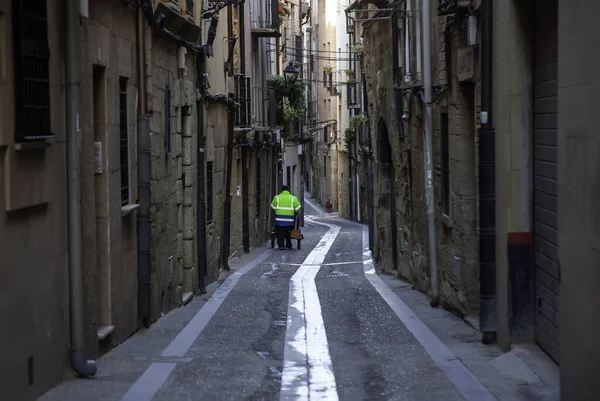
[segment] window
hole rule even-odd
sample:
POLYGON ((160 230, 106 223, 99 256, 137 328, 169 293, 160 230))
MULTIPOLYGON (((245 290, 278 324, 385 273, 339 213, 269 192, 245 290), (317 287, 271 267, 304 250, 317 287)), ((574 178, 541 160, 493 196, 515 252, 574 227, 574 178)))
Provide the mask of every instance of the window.
POLYGON ((37 140, 52 137, 51 128, 50 105, 50 78, 49 63, 50 57, 48 37, 47 5, 45 0, 24 0, 13 3, 16 8, 13 20, 14 36, 14 52, 16 127, 15 141, 37 140))
POLYGON ((449 130, 448 113, 441 113, 441 162, 442 164, 441 169, 442 191, 442 213, 449 216, 450 210, 450 189, 449 166, 450 157, 449 152, 449 130))
POLYGON ((129 191, 129 158, 128 133, 127 94, 127 87, 128 79, 120 76, 119 81, 119 108, 120 140, 120 162, 121 184, 121 201, 122 205, 128 204, 130 196, 129 191))
POLYGON ((261 160, 259 159, 257 160, 256 171, 255 186, 256 206, 256 216, 260 216, 261 206, 261 160))
POLYGON ((206 181, 206 218, 207 224, 212 223, 213 217, 213 162, 208 160, 206 171, 207 176, 206 181))
POLYGON ((322 132, 324 132, 323 139, 324 143, 327 143, 328 141, 328 127, 324 127, 324 131, 322 132))
POLYGON ((187 14, 193 16, 194 14, 195 0, 186 0, 186 10, 187 14))
POLYGON ((323 169, 324 173, 323 175, 325 179, 327 176, 327 156, 324 156, 323 161, 323 169))
POLYGON ((168 155, 170 154, 171 140, 171 91, 169 83, 167 82, 165 87, 164 96, 164 106, 165 126, 164 139, 165 153, 165 157, 168 161, 168 155))
POLYGON ((6 79, 6 71, 7 67, 6 65, 7 61, 5 51, 5 35, 4 31, 5 27, 4 20, 4 16, 2 11, 0 11, 0 80, 6 79))
POLYGON ((291 167, 289 166, 287 166, 286 171, 286 176, 287 180, 286 182, 290 189, 291 191, 291 167))

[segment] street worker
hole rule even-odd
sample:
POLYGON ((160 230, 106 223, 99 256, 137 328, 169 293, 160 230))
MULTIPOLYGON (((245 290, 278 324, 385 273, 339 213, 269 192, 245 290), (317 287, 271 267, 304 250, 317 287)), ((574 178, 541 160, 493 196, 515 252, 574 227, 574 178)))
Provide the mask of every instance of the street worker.
POLYGON ((275 232, 279 249, 282 250, 286 248, 291 249, 292 247, 290 235, 295 225, 295 214, 298 213, 301 207, 300 203, 297 198, 290 193, 290 189, 287 185, 283 185, 280 194, 274 196, 271 205, 272 208, 275 212, 275 232))

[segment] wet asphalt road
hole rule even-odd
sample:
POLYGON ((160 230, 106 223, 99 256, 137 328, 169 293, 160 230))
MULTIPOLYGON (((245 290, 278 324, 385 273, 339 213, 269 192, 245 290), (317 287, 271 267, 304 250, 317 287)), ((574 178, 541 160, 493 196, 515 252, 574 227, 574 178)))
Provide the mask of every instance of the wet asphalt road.
MULTIPOLYGON (((436 365, 416 339, 367 280, 363 268, 363 228, 357 224, 330 219, 322 221, 341 227, 316 276, 315 281, 335 379, 334 387, 340 400, 376 400, 451 401, 464 399, 443 371, 436 365)), ((189 362, 178 364, 152 399, 157 401, 188 400, 279 400, 281 392, 290 279, 329 229, 307 220, 303 232, 305 239, 301 250, 271 251, 267 258, 240 278, 212 318, 185 355, 189 362)))

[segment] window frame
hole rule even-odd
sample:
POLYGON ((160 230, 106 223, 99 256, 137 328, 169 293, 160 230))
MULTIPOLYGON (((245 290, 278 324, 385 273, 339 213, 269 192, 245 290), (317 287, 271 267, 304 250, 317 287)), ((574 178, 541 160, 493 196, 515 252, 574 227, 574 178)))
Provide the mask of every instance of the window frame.
POLYGON ((129 126, 128 103, 127 91, 129 80, 127 77, 120 76, 119 79, 119 127, 120 175, 121 205, 124 206, 131 203, 131 182, 129 156, 129 148, 130 144, 129 137, 129 126), (122 182, 126 180, 126 185, 122 182))
POLYGON ((208 225, 213 222, 213 184, 214 178, 213 161, 207 161, 206 170, 206 224, 208 225))
POLYGON ((450 143, 449 120, 449 114, 443 111, 440 115, 440 153, 441 191, 441 209, 442 213, 450 218, 450 191, 451 193, 450 184, 450 143))
POLYGON ((14 139, 16 143, 34 141, 46 140, 53 137, 51 115, 51 82, 50 61, 51 57, 49 43, 48 5, 46 0, 38 1, 30 1, 13 2, 12 28, 13 38, 13 64, 14 86, 15 121, 14 139), (25 38, 25 34, 32 35, 34 36, 25 38), (37 9, 31 5, 37 5, 37 9), (23 26, 27 27, 26 32, 23 26))

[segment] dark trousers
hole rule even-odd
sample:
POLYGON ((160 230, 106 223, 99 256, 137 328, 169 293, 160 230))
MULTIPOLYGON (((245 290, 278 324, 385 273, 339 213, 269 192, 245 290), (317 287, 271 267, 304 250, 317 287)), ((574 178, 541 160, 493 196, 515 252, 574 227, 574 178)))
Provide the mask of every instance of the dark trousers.
POLYGON ((275 228, 275 232, 277 239, 277 243, 280 248, 285 247, 290 248, 291 250, 292 246, 290 235, 291 231, 294 228, 291 226, 280 226, 276 225, 275 228))

